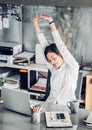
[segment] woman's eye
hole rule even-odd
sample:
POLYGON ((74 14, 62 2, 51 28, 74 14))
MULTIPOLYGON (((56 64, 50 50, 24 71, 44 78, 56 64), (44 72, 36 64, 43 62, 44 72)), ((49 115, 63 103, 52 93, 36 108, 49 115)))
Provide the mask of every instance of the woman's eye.
POLYGON ((53 60, 56 60, 56 57, 54 57, 53 60))
POLYGON ((51 60, 49 60, 47 61, 51 63, 51 60))

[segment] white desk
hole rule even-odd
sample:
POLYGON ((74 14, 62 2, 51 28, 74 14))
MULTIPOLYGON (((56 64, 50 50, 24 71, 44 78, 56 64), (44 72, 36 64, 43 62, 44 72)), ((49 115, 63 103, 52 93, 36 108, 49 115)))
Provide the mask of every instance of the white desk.
POLYGON ((0 63, 0 67, 6 67, 20 69, 33 70, 41 71, 48 72, 47 66, 42 64, 38 64, 32 63, 29 65, 24 66, 20 65, 13 64, 9 64, 5 63, 7 64, 3 63, 0 63))
MULTIPOLYGON (((3 108, 3 104, 0 104, 0 130, 53 130, 53 128, 46 128, 46 126, 44 114, 41 115, 41 123, 36 125, 31 123, 31 118, 30 116, 26 116, 21 114, 6 110, 3 108)), ((74 127, 72 128, 55 128, 55 130, 87 130, 87 128, 83 123, 83 119, 86 118, 90 111, 84 110, 85 109, 80 109, 78 114, 73 114, 71 115, 71 119, 73 123, 74 127)), ((62 106, 58 105, 46 104, 46 110, 61 110, 62 108, 62 106)), ((63 110, 65 110, 64 108, 63 106, 63 110)))

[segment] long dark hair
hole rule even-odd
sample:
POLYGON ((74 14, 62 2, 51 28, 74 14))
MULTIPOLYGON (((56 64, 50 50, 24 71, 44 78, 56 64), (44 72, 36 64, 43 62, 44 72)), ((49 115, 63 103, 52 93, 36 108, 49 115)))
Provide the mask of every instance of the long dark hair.
MULTIPOLYGON (((53 43, 48 46, 46 46, 44 53, 45 56, 48 61, 47 57, 47 55, 49 52, 53 52, 57 54, 57 55, 61 55, 57 47, 55 43, 53 43)), ((61 56, 61 57, 62 57, 63 56, 61 56)))

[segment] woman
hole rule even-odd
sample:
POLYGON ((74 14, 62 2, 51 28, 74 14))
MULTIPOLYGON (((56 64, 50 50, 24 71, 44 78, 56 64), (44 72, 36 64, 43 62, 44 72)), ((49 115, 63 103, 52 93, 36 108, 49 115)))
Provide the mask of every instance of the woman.
POLYGON ((33 20, 34 25, 37 36, 40 43, 43 49, 44 54, 47 61, 47 66, 51 73, 50 83, 51 87, 50 94, 47 99, 46 101, 51 102, 53 102, 66 105, 67 101, 73 100, 76 99, 75 93, 76 85, 77 87, 77 82, 79 66, 77 62, 68 50, 66 46, 64 44, 58 32, 54 23, 54 22, 53 18, 45 14, 41 14, 43 15, 36 16, 33 20), (48 43, 40 29, 39 24, 38 22, 40 21, 44 22, 42 21, 47 20, 49 24, 52 34, 53 38, 55 43, 48 45, 48 43))

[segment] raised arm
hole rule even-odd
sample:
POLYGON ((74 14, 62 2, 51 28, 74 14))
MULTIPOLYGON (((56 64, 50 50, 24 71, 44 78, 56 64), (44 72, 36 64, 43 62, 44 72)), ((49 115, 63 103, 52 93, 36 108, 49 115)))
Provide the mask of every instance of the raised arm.
POLYGON ((40 44, 41 44, 41 46, 43 49, 44 51, 45 47, 49 44, 48 43, 45 37, 41 31, 40 26, 39 28, 39 23, 38 22, 43 19, 40 15, 35 17, 34 16, 33 22, 36 33, 40 44))
POLYGON ((39 21, 42 21, 43 22, 45 19, 49 24, 51 30, 51 32, 55 32, 57 30, 53 18, 52 17, 45 14, 41 14, 41 15, 34 17, 33 21, 34 26, 39 42, 41 43, 42 48, 45 48, 48 45, 48 43, 44 35, 43 35, 43 33, 42 33, 39 25, 39 21), (42 21, 43 20, 43 21, 42 21))
POLYGON ((52 17, 45 14, 43 14, 39 16, 44 20, 47 20, 50 26, 51 31, 56 31, 57 30, 53 19, 52 17))
POLYGON ((35 18, 34 16, 33 22, 36 33, 37 34, 41 33, 41 31, 38 23, 41 19, 40 16, 36 16, 35 18))

